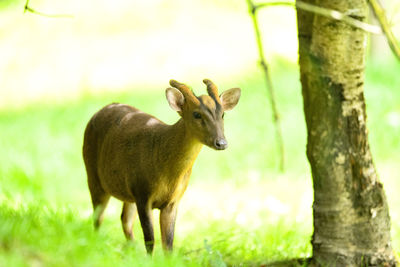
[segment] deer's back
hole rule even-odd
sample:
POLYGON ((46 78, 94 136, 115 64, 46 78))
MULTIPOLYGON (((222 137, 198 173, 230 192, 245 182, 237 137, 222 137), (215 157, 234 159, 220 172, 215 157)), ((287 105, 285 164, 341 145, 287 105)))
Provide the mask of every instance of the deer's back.
POLYGON ((140 111, 130 106, 114 103, 106 106, 92 116, 86 127, 84 136, 83 153, 86 164, 87 161, 95 163, 96 162, 105 138, 113 128, 118 127, 125 116, 130 113, 135 113, 140 111))

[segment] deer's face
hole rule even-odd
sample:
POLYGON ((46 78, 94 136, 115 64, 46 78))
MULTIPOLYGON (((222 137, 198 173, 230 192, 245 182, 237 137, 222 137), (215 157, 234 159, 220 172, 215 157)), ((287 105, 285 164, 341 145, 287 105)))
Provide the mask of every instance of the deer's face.
POLYGON ((203 95, 197 98, 186 86, 175 81, 170 81, 171 85, 177 88, 168 88, 166 92, 169 105, 181 115, 185 123, 187 130, 198 140, 205 145, 217 150, 222 150, 226 149, 228 145, 224 133, 224 124, 223 117, 225 111, 233 109, 239 101, 241 90, 237 88, 230 89, 224 92, 219 96, 215 86, 210 80, 204 80, 208 87, 209 95, 203 95))
POLYGON ((221 105, 209 96, 207 95, 203 95, 198 97, 199 103, 192 108, 185 114, 184 119, 187 126, 196 138, 202 143, 214 149, 218 150, 222 150, 226 149, 228 144, 224 135, 224 120, 223 122, 224 111, 221 105))

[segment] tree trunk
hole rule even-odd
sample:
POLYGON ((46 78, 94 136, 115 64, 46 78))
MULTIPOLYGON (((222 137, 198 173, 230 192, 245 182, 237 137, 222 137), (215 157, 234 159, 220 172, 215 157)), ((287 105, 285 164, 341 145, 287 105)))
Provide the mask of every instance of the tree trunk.
MULTIPOLYGON (((370 151, 367 134, 365 104, 363 91, 365 59, 365 50, 367 35, 362 31, 339 21, 298 10, 299 59, 304 107, 308 134, 307 155, 312 170, 314 193, 313 215, 314 219, 314 232, 312 240, 313 254, 312 264, 326 266, 396 266, 392 250, 390 235, 390 219, 386 197, 382 185, 378 179, 370 151)), ((333 0, 329 1, 307 0, 308 3, 339 11, 365 22, 368 12, 367 0, 333 0)))

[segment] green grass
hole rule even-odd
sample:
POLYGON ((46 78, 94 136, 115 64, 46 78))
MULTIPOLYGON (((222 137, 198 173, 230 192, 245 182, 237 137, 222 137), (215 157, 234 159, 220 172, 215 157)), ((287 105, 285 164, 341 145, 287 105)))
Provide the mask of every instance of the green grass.
MULTIPOLYGON (((84 127, 91 116, 101 107, 111 102, 121 102, 128 103, 154 115, 171 124, 179 118, 169 107, 165 99, 163 88, 159 90, 135 90, 125 93, 82 96, 79 100, 62 103, 36 103, 20 109, 3 109, 0 114, 0 266, 238 266, 259 265, 274 261, 310 256, 311 250, 310 241, 312 230, 311 206, 312 198, 310 171, 305 155, 306 134, 299 79, 296 66, 278 59, 271 66, 277 97, 277 102, 281 113, 286 152, 286 172, 282 175, 278 170, 279 160, 270 112, 262 75, 259 71, 249 71, 250 75, 240 77, 231 85, 223 84, 219 87, 240 86, 243 90, 242 98, 236 109, 226 114, 226 134, 230 146, 227 151, 218 152, 204 147, 196 163, 188 191, 185 195, 178 215, 175 251, 171 256, 164 256, 161 250, 158 220, 156 220, 156 249, 153 258, 146 257, 140 226, 136 222, 134 230, 137 241, 130 245, 125 242, 119 220, 121 205, 116 201, 111 201, 104 223, 98 233, 93 230, 91 218, 91 207, 81 152, 84 127)), ((399 199, 396 189, 399 185, 398 163, 400 159, 400 125, 396 124, 396 118, 400 118, 400 89, 399 63, 386 61, 385 65, 372 64, 367 68, 366 97, 371 146, 378 170, 387 190, 393 225, 393 241, 395 248, 400 248, 399 199)), ((203 89, 194 88, 199 95, 203 89)))
MULTIPOLYGON (((117 220, 106 222, 99 232, 93 232, 91 219, 79 216, 80 212, 77 208, 69 207, 49 207, 49 203, 31 204, 27 205, 14 203, 12 206, 8 203, 1 205, 0 216, 2 223, 0 227, 0 262, 6 262, 8 266, 29 266, 37 262, 47 266, 119 266, 133 264, 143 266, 159 266, 161 261, 163 266, 222 266, 223 262, 234 265, 239 263, 248 265, 259 264, 276 259, 282 259, 295 256, 301 257, 307 255, 309 250, 309 245, 303 241, 308 239, 307 233, 298 235, 299 225, 282 221, 264 228, 252 229, 231 225, 227 228, 227 221, 212 221, 202 225, 199 221, 195 231, 179 238, 176 247, 176 253, 165 258, 158 242, 153 259, 147 257, 141 239, 130 245, 124 241, 117 220)), ((135 233, 140 234, 140 228, 135 226, 135 233)))

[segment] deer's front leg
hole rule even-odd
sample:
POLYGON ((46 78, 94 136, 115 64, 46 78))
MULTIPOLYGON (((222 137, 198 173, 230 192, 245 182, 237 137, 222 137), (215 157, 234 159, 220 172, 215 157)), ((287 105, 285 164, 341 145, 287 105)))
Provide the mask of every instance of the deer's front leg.
POLYGON ((176 218, 177 210, 177 204, 173 203, 161 209, 160 214, 160 224, 162 241, 163 249, 166 251, 172 251, 173 246, 174 232, 176 218))
POLYGON ((148 254, 152 254, 154 246, 154 238, 153 223, 153 219, 151 205, 147 203, 145 204, 137 203, 137 209, 144 236, 144 238, 146 249, 148 254))

